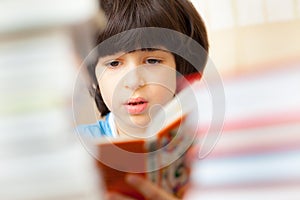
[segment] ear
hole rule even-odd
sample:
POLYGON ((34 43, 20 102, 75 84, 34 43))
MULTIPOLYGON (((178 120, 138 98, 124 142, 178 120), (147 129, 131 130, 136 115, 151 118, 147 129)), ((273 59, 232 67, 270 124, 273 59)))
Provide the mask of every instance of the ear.
POLYGON ((189 85, 196 81, 198 81, 202 78, 202 74, 198 72, 195 73, 187 74, 186 75, 178 76, 176 82, 176 93, 180 92, 183 89, 189 85))

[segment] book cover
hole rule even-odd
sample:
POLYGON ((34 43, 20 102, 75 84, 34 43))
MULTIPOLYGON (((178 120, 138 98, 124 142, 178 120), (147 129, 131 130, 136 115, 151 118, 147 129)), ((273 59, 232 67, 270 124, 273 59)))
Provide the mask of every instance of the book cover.
POLYGON ((176 135, 180 126, 184 118, 178 118, 178 119, 159 132, 157 135, 152 138, 146 139, 122 139, 110 140, 110 142, 99 142, 96 144, 98 148, 98 158, 97 165, 101 171, 107 191, 116 191, 126 195, 139 199, 143 199, 143 196, 136 191, 129 185, 125 181, 125 177, 127 173, 136 173, 150 180, 167 191, 179 197, 182 197, 188 185, 190 170, 190 166, 185 160, 185 156, 188 152, 189 147, 186 147, 185 139, 183 134, 176 135))

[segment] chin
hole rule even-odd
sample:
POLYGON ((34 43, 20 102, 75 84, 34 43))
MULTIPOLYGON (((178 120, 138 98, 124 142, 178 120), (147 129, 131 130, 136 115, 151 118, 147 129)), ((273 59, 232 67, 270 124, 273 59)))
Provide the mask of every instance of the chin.
POLYGON ((143 116, 135 115, 130 117, 131 119, 132 124, 137 128, 148 129, 146 128, 150 125, 151 119, 147 116, 143 116))

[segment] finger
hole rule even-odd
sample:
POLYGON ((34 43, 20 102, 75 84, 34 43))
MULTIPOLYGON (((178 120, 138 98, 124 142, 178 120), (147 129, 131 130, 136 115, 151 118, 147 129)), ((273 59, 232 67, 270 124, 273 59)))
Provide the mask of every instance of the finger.
POLYGON ((126 180, 129 184, 136 188, 146 199, 151 200, 178 200, 170 194, 160 188, 149 181, 140 176, 134 175, 127 175, 126 180))
POLYGON ((112 192, 108 193, 107 192, 105 200, 134 200, 134 199, 124 195, 118 193, 112 192))

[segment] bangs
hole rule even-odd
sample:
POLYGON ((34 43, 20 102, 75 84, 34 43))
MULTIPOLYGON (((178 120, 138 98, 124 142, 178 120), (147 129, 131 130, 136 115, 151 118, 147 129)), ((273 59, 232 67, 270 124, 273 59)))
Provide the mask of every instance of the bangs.
POLYGON ((98 57, 102 57, 115 54, 115 53, 124 52, 124 53, 131 52, 137 50, 150 49, 154 49, 169 50, 170 52, 174 52, 180 48, 179 41, 182 41, 183 45, 183 38, 173 32, 171 32, 167 29, 157 28, 137 28, 122 32, 109 38, 98 45, 97 48, 98 57))
POLYGON ((182 19, 175 18, 179 15, 176 10, 170 10, 170 1, 160 0, 142 0, 132 1, 128 0, 118 1, 114 1, 114 4, 110 4, 104 0, 101 5, 108 19, 107 22, 106 27, 99 35, 97 39, 97 44, 102 46, 103 42, 108 40, 110 42, 105 42, 104 47, 100 47, 98 51, 100 57, 113 54, 121 51, 123 52, 127 52, 139 49, 163 47, 169 49, 166 43, 170 43, 174 38, 169 35, 149 29, 142 29, 140 28, 151 27, 170 29, 181 32, 178 21, 182 19))

